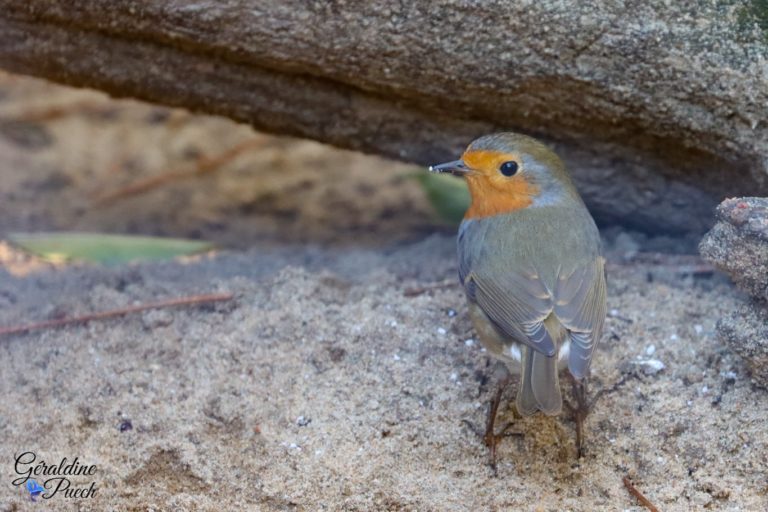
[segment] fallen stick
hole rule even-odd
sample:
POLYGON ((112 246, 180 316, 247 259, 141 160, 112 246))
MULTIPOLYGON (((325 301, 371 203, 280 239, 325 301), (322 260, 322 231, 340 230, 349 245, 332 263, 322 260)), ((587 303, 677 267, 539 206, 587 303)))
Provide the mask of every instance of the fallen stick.
POLYGON ((217 155, 210 157, 200 157, 192 168, 187 166, 169 171, 138 181, 116 190, 97 197, 94 202, 101 205, 119 199, 141 194, 170 182, 197 176, 213 171, 237 157, 241 154, 264 144, 267 139, 261 138, 247 140, 236 145, 217 155))
POLYGON ((633 485, 628 476, 624 476, 622 480, 624 485, 630 494, 634 496, 640 504, 646 507, 649 511, 654 512, 660 512, 638 489, 633 485))
POLYGON ((18 326, 0 327, 0 336, 13 334, 24 333, 37 330, 49 329, 84 323, 95 320, 99 320, 117 317, 148 310, 179 306, 183 306, 214 302, 229 301, 235 296, 231 293, 220 293, 218 294, 208 294, 189 296, 136 305, 117 309, 94 313, 76 317, 56 319, 42 322, 18 326))

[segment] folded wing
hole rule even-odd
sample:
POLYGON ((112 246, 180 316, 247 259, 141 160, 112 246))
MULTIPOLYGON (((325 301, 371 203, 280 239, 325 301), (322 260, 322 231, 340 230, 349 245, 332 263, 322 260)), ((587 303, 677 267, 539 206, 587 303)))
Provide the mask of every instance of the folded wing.
POLYGON ((502 334, 547 356, 553 356, 558 349, 544 325, 544 320, 553 312, 560 322, 567 330, 571 345, 568 364, 571 372, 579 380, 587 374, 594 349, 601 334, 606 310, 605 296, 606 292, 603 257, 598 257, 593 261, 582 265, 569 272, 561 272, 558 276, 553 290, 548 289, 538 272, 534 268, 520 272, 490 272, 483 269, 472 269, 464 262, 460 262, 459 274, 469 300, 475 302, 493 322, 502 334))
POLYGON ((579 380, 587 375, 595 347, 601 336, 606 312, 606 284, 603 257, 597 257, 595 261, 579 267, 567 274, 561 273, 558 277, 555 289, 555 314, 568 331, 571 344, 568 364, 570 372, 579 380))

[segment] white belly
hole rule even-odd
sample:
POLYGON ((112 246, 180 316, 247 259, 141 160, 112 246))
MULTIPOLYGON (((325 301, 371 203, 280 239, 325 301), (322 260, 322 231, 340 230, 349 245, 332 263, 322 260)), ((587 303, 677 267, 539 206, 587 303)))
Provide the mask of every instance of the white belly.
MULTIPOLYGON (((506 363, 511 373, 519 375, 521 371, 521 359, 522 361, 521 345, 517 343, 506 345, 505 350, 500 354, 494 354, 506 363)), ((560 348, 558 354, 558 367, 561 371, 567 368, 568 364, 568 358, 570 350, 570 340, 566 339, 560 348)))

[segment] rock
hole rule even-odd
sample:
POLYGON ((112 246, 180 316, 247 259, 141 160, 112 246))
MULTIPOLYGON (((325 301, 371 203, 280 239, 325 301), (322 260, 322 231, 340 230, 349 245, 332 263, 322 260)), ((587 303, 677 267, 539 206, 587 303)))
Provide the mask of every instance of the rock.
POLYGON ((768 198, 749 197, 728 199, 717 208, 717 223, 701 242, 699 248, 702 257, 730 275, 739 288, 753 297, 729 316, 718 321, 717 328, 718 337, 735 352, 744 358, 756 382, 768 389, 768 198))
POLYGON ((637 361, 637 365, 641 367, 643 372, 647 375, 654 375, 665 369, 666 365, 661 361, 657 359, 642 359, 637 361))
POLYGON ((757 298, 768 299, 768 198, 753 198, 735 198, 724 201, 717 209, 717 223, 701 242, 699 249, 702 257, 730 275, 736 284, 747 293, 757 298))
POLYGON ((703 233, 709 226, 709 211, 726 195, 768 192, 768 109, 768 47, 765 36, 765 14, 756 2, 705 0, 694 2, 579 2, 574 0, 529 2, 442 1, 438 8, 426 0, 363 2, 137 0, 114 2, 106 0, 0 0, 0 67, 75 85, 233 118, 269 132, 312 138, 342 147, 375 153, 423 165, 452 159, 478 134, 505 129, 535 134, 554 145, 570 167, 589 207, 601 224, 620 223, 648 233, 703 233))
POLYGON ((739 308, 732 314, 718 321, 717 330, 719 337, 735 352, 744 358, 755 381, 763 387, 768 388, 768 306, 764 303, 753 300, 739 308))

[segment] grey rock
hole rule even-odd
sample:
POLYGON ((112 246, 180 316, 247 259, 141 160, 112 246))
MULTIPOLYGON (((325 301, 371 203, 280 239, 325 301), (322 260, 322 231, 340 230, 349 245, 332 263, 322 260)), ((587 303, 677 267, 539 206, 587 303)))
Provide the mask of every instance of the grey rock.
POLYGON ((753 197, 728 199, 717 208, 717 223, 702 241, 699 248, 701 254, 705 259, 730 275, 736 284, 747 293, 757 298, 768 299, 768 198, 758 198, 753 197))
POLYGON ((720 320, 717 325, 717 331, 720 338, 725 343, 735 352, 744 358, 755 381, 763 387, 768 388, 768 304, 753 300, 739 308, 732 314, 720 320))
POLYGON ((717 331, 719 338, 735 352, 744 358, 756 382, 768 389, 768 298, 768 198, 747 197, 728 199, 719 205, 716 213, 717 223, 701 242, 699 249, 705 259, 730 275, 739 288, 752 296, 748 302, 718 322, 717 331))

